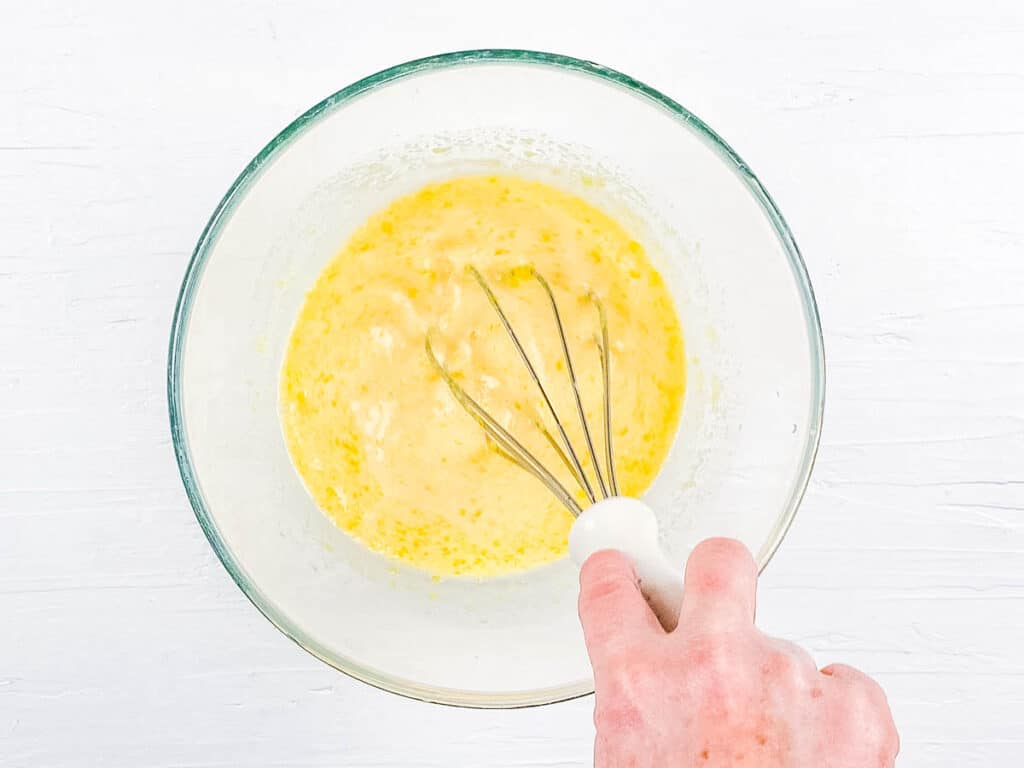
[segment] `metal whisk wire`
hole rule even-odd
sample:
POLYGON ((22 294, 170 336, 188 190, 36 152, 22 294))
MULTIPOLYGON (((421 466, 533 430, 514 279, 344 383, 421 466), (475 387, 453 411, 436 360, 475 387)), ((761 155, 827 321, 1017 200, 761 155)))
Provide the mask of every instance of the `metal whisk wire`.
POLYGON ((612 441, 610 379, 610 351, 607 318, 605 308, 594 292, 590 290, 588 297, 598 310, 600 329, 600 336, 595 339, 600 349, 603 387, 603 404, 606 466, 609 477, 612 496, 619 496, 619 489, 615 471, 612 441))
MULTIPOLYGON (((532 266, 529 273, 543 288, 550 303, 574 397, 577 412, 601 498, 618 495, 618 486, 614 465, 612 442, 610 391, 610 353, 606 311, 600 299, 592 292, 586 294, 597 310, 601 334, 594 337, 599 348, 602 371, 605 462, 607 483, 603 474, 585 412, 563 322, 553 290, 547 280, 532 266)), ((583 510, 573 494, 546 468, 542 462, 483 408, 456 380, 436 355, 428 332, 425 343, 427 355, 458 402, 480 425, 502 454, 538 479, 575 516, 583 510)), ((478 269, 470 266, 469 271, 481 287, 516 349, 532 380, 538 389, 557 430, 557 439, 538 419, 537 426, 575 479, 591 503, 598 501, 598 497, 570 440, 564 425, 536 369, 495 294, 478 269)))

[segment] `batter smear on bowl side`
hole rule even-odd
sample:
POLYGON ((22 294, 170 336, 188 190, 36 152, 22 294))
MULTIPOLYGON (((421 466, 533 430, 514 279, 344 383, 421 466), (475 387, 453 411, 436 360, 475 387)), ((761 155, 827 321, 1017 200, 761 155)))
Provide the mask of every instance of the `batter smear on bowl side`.
MULTIPOLYGON (((560 340, 551 332, 550 301, 531 276, 533 267, 544 275, 557 296, 588 420, 602 423, 602 372, 595 339, 595 314, 588 290, 599 296, 606 310, 610 333, 612 428, 619 485, 622 494, 639 497, 657 475, 675 436, 685 391, 684 341, 671 295, 640 244, 612 217, 579 197, 544 183, 510 176, 468 176, 425 187, 371 216, 323 271, 306 298, 292 332, 281 373, 281 418, 291 459, 315 502, 335 523, 371 549, 437 575, 499 576, 548 563, 565 556, 572 515, 540 484, 503 456, 459 404, 425 353, 424 341, 429 332, 434 350, 458 381, 571 488, 576 485, 539 426, 548 423, 535 388, 470 269, 477 268, 500 298, 560 413, 573 414, 576 406, 565 375, 560 340)), ((580 440, 578 422, 566 420, 571 440, 580 440)))

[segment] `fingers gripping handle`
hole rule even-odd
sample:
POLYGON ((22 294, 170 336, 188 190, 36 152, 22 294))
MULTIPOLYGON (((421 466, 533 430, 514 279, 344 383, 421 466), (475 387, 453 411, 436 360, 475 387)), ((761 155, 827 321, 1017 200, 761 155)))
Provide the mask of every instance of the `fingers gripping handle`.
POLYGON ((601 550, 612 549, 621 551, 632 560, 638 576, 641 591, 664 628, 668 631, 674 630, 678 622, 683 592, 683 579, 661 550, 658 541, 658 523, 653 511, 641 501, 625 497, 612 497, 598 502, 581 513, 571 529, 569 539, 570 555, 579 567, 591 555, 601 550))

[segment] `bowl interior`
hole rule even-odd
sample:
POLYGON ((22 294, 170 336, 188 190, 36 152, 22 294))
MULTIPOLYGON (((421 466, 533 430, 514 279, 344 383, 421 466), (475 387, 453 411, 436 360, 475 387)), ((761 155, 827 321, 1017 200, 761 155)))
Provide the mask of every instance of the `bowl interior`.
POLYGON ((468 173, 508 172, 547 181, 581 195, 615 214, 644 243, 675 297, 687 345, 688 387, 682 421, 671 455, 646 498, 660 516, 666 551, 681 565, 694 544, 710 534, 739 537, 766 563, 796 511, 816 450, 823 395, 821 340, 809 281, 786 226, 753 175, 713 133, 680 106, 615 72, 566 58, 518 52, 476 52, 440 57, 394 68, 338 93, 300 118, 264 150, 232 188, 202 237, 182 291, 172 342, 169 382, 175 444, 190 498, 218 554, 248 596, 280 628, 326 662, 373 684, 423 699, 478 706, 511 706, 559 700, 591 691, 590 670, 576 617, 576 570, 568 560, 512 577, 480 582, 456 579, 438 581, 369 552, 340 531, 315 507, 289 461, 278 418, 278 375, 288 336, 307 289, 352 231, 373 211, 428 182, 468 173))

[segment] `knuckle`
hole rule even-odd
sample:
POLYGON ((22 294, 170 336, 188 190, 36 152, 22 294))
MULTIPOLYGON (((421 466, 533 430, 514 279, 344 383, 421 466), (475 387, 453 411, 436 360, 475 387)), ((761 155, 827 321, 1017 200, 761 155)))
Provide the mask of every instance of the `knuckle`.
POLYGON ((714 698, 724 694, 727 684, 734 676, 736 651, 728 640, 720 636, 705 636, 693 643, 686 654, 686 665, 702 682, 708 696, 714 698))
POLYGON ((617 699, 612 702, 595 707, 595 725, 598 731, 620 733, 627 731, 640 729, 643 724, 643 717, 640 709, 632 700, 617 699))
POLYGON ((803 689, 804 685, 804 678, 796 661, 791 655, 781 652, 772 652, 762 670, 763 677, 768 686, 775 689, 784 691, 791 694, 803 689))
POLYGON ((598 600, 615 595, 622 591, 626 585, 621 578, 612 574, 602 574, 591 579, 588 583, 584 592, 589 599, 598 600))

